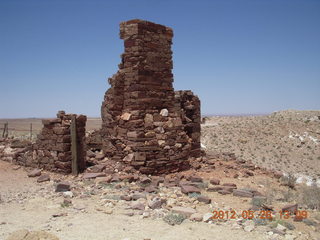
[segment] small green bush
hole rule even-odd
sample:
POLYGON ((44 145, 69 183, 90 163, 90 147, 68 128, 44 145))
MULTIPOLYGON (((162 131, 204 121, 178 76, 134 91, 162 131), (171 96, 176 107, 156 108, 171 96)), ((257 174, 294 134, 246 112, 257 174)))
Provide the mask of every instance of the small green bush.
POLYGON ((184 216, 180 214, 172 213, 170 213, 164 217, 163 220, 169 224, 172 225, 179 225, 186 219, 185 216, 184 216))

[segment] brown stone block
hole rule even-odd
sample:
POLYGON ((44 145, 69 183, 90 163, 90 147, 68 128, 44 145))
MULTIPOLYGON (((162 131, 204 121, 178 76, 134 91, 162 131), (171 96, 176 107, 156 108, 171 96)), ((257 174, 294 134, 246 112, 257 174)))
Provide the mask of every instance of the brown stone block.
POLYGON ((59 151, 59 152, 63 152, 70 151, 71 145, 70 143, 57 143, 56 145, 52 147, 52 150, 59 151))
POLYGON ((71 143, 71 136, 69 135, 59 135, 57 138, 57 143, 71 143))
POLYGON ((53 130, 54 133, 58 135, 63 135, 70 134, 70 129, 67 127, 54 127, 53 130))
POLYGON ((55 161, 54 164, 55 167, 61 169, 69 170, 70 169, 71 171, 71 162, 65 162, 55 161))
POLYGON ((144 152, 134 152, 134 161, 145 161, 146 159, 146 153, 144 152))

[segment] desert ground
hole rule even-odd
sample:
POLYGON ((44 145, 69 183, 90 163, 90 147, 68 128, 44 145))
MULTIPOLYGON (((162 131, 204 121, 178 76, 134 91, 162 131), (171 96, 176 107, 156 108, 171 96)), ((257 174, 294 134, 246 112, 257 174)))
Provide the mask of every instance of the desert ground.
MULTIPOLYGON (((320 189, 316 185, 319 176, 320 160, 319 136, 320 132, 320 111, 284 111, 262 116, 221 116, 207 117, 202 125, 202 143, 206 156, 192 161, 190 170, 162 176, 131 175, 116 166, 108 166, 108 159, 99 159, 99 165, 107 168, 89 168, 83 173, 77 176, 65 175, 22 167, 0 160, 0 240, 15 239, 11 234, 23 229, 30 231, 44 231, 52 234, 61 240, 86 239, 117 239, 122 240, 193 239, 320 239, 320 189), (285 219, 280 210, 297 207, 298 215, 293 214, 285 219), (56 192, 60 185, 67 184, 69 188, 62 192, 56 192), (248 219, 245 211, 251 210, 255 214, 252 219, 248 219), (224 215, 217 219, 213 215, 220 210, 224 215), (272 218, 263 218, 262 213, 272 213, 272 218), (234 219, 226 213, 235 213, 234 219), (307 214, 299 217, 299 213, 307 214)), ((0 126, 5 122, 9 122, 9 129, 14 128, 11 133, 21 138, 28 138, 28 131, 24 134, 17 130, 27 130, 32 121, 34 133, 41 130, 41 119, 10 120, 0 120, 0 126)), ((101 123, 100 119, 88 119, 87 131, 98 129, 101 123)), ((91 153, 98 158, 100 152, 91 153)), ((2 145, 0 151, 5 151, 6 146, 2 145)))
POLYGON ((320 111, 282 111, 267 115, 257 116, 211 117, 207 119, 206 123, 202 125, 202 142, 208 151, 223 151, 235 153, 237 157, 247 160, 251 160, 256 164, 271 169, 278 170, 301 177, 308 177, 308 179, 320 179, 320 173, 320 111))

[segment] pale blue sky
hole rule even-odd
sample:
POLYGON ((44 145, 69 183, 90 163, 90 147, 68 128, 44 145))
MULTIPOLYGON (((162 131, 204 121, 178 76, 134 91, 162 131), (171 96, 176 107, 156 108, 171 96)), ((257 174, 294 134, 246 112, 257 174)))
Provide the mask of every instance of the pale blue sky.
POLYGON ((86 0, 0 0, 0 118, 31 117, 53 117, 59 109, 74 113, 81 113, 90 116, 100 116, 100 106, 108 86, 106 79, 116 73, 123 47, 123 41, 119 39, 119 22, 136 18, 144 19, 172 27, 174 31, 173 47, 175 90, 190 89, 202 99, 202 114, 266 113, 284 109, 320 109, 320 0, 310 0, 245 0, 223 1, 157 0, 118 1, 86 0))

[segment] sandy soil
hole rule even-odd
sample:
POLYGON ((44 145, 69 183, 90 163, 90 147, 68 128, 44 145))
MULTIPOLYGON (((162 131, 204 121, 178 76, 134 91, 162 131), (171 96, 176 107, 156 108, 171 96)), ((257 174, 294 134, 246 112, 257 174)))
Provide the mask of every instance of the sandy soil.
MULTIPOLYGON (((98 240, 113 239, 129 239, 134 240, 151 239, 155 240, 159 239, 163 240, 168 239, 199 239, 203 240, 208 239, 267 239, 261 232, 245 232, 241 229, 233 229, 228 225, 216 225, 204 223, 199 223, 187 221, 180 225, 170 226, 161 219, 142 219, 140 215, 131 217, 118 213, 108 215, 100 211, 96 210, 98 199, 96 195, 89 198, 73 200, 73 208, 62 208, 60 204, 63 198, 60 194, 54 193, 53 182, 44 183, 38 184, 34 178, 28 178, 25 171, 21 169, 17 170, 13 170, 11 164, 0 161, 0 176, 1 198, 11 199, 12 202, 0 203, 0 237, 1 240, 6 238, 10 233, 20 229, 37 230, 46 230, 56 235, 62 240, 94 239, 98 240), (54 214, 63 216, 57 217, 52 217, 54 214)), ((59 178, 64 176, 54 175, 54 178, 59 178)))
POLYGON ((206 146, 206 150, 222 152, 234 152, 236 156, 245 160, 249 160, 260 166, 287 172, 298 176, 309 176, 315 179, 320 179, 320 111, 290 111, 282 111, 263 116, 256 116, 208 117, 206 123, 202 125, 202 143, 206 146))

